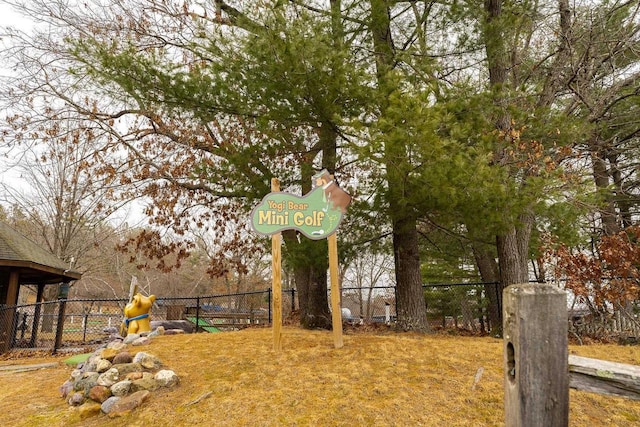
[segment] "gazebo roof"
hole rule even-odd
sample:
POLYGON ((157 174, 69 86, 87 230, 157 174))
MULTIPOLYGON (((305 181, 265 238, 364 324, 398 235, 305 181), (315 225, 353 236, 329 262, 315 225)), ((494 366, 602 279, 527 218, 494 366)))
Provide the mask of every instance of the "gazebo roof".
POLYGON ((19 271, 19 284, 54 284, 81 279, 81 273, 69 270, 65 263, 50 252, 21 234, 5 223, 0 222, 0 272, 19 271))

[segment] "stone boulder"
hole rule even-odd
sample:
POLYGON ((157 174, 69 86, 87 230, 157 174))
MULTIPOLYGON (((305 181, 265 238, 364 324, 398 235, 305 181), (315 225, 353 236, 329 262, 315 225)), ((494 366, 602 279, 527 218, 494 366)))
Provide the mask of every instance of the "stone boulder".
POLYGON ((186 333, 191 333, 195 332, 194 324, 186 320, 160 320, 156 321, 152 321, 151 324, 153 330, 161 326, 163 327, 165 331, 174 330, 182 330, 186 333))

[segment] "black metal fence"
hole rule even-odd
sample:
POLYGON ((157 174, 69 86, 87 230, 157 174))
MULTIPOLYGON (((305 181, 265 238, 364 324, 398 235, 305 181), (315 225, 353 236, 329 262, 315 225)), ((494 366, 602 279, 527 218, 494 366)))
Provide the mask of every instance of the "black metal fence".
MULTIPOLYGON (((0 306, 0 353, 15 348, 35 348, 56 350, 62 347, 81 347, 94 345, 108 340, 111 334, 118 333, 124 318, 124 307, 129 301, 125 299, 62 299, 55 301, 14 306, 0 306)), ((211 332, 241 328, 252 325, 271 323, 271 289, 261 291, 219 295, 176 298, 157 298, 151 311, 152 320, 181 320, 190 323, 194 330, 211 332)), ((295 289, 283 290, 283 315, 287 317, 295 308, 295 289)))
MULTIPOLYGON (((501 289, 499 283, 479 283, 461 284, 435 284, 423 285, 423 290, 429 323, 432 329, 455 329, 478 333, 487 334, 491 332, 501 310, 501 289)), ((396 287, 342 288, 342 300, 343 320, 353 324, 382 323, 392 323, 396 321, 397 311, 396 287)))
POLYGON ((442 284, 429 285, 424 287, 424 293, 427 306, 427 315, 433 329, 451 329, 464 330, 475 333, 488 334, 502 326, 495 324, 501 319, 502 305, 502 288, 500 283, 494 282, 492 283, 475 283, 454 285, 442 284))
MULTIPOLYGON (((36 348, 56 351, 62 347, 88 347, 107 341, 111 334, 119 332, 127 299, 65 299, 49 302, 12 306, 0 306, 0 353, 15 348, 36 348)), ((262 291, 208 296, 157 298, 151 312, 152 320, 179 320, 189 322, 196 331, 213 332, 271 323, 271 289, 262 291)), ((500 294, 498 284, 437 284, 424 286, 425 301, 430 322, 433 328, 455 328, 484 333, 490 332, 489 301, 500 294)), ((396 319, 396 287, 342 288, 342 306, 343 321, 351 324, 394 323, 396 319)), ((283 290, 283 314, 285 318, 298 307, 295 289, 283 290)))

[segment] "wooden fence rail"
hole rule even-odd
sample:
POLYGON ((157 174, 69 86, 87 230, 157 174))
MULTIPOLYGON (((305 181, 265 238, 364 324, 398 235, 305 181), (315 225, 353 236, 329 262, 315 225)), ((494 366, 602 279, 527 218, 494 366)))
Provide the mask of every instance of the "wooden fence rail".
POLYGON ((607 395, 620 396, 636 400, 640 400, 640 367, 638 366, 590 358, 570 355, 568 359, 569 371, 569 386, 573 389, 607 395))

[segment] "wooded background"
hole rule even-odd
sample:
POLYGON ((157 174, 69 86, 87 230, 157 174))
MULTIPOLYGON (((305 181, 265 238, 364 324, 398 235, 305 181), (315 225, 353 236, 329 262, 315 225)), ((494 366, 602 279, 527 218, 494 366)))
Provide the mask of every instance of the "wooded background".
MULTIPOLYGON (((373 285, 387 279, 396 284, 399 329, 422 331, 429 330, 422 286, 424 282, 467 281, 500 282, 503 287, 533 279, 553 282, 572 291, 578 304, 594 316, 610 316, 621 309, 634 315, 640 254, 637 244, 640 25, 638 1, 424 1, 352 0, 307 1, 33 0, 0 0, 33 24, 27 28, 2 28, 1 36, 4 73, 0 87, 2 149, 7 167, 20 178, 2 183, 2 219, 44 245, 84 275, 71 291, 84 295, 122 295, 133 274, 154 294, 186 294, 263 289, 269 275, 268 242, 248 230, 248 211, 268 192, 271 178, 279 178, 282 190, 305 195, 315 172, 326 167, 355 199, 339 232, 342 282, 373 285), (133 204, 136 215, 123 216, 133 204)), ((299 292, 302 325, 309 327, 329 327, 326 244, 301 238, 292 231, 283 233, 284 280, 299 292)))

